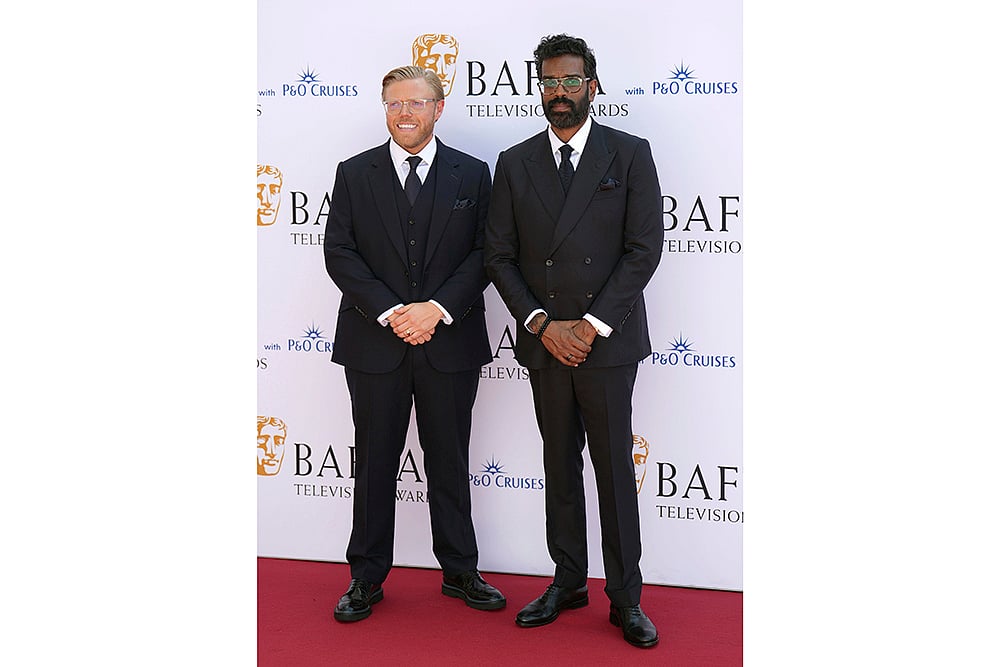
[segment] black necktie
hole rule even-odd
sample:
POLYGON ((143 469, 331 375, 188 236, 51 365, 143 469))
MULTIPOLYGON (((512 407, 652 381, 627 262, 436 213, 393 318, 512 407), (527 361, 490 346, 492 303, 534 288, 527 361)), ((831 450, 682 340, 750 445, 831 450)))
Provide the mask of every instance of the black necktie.
POLYGON ((409 172, 405 180, 404 191, 411 206, 415 201, 421 187, 421 183, 416 170, 421 161, 421 157, 417 156, 412 156, 407 158, 407 162, 409 162, 410 166, 409 172))
POLYGON ((569 144, 565 144, 559 148, 562 158, 559 167, 559 175, 565 193, 568 192, 574 173, 574 169, 570 160, 570 156, 573 150, 569 144))

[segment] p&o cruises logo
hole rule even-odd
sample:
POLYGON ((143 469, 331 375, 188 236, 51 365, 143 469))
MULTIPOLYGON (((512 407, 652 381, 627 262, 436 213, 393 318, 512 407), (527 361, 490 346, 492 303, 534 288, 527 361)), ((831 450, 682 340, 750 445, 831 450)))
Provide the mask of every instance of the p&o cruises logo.
POLYGON ((298 74, 298 78, 291 82, 282 84, 282 97, 288 97, 337 98, 358 96, 358 89, 356 84, 344 83, 329 83, 320 79, 316 71, 308 66, 298 74))
POLYGON ((303 335, 297 339, 293 338, 288 338, 286 350, 294 352, 303 352, 308 353, 312 352, 327 353, 332 353, 333 347, 333 342, 327 339, 323 332, 313 324, 308 328, 303 330, 303 335))
POLYGON ((691 96, 706 95, 733 95, 739 93, 739 82, 735 81, 704 80, 694 76, 694 69, 682 61, 679 66, 675 65, 672 70, 670 76, 661 81, 654 81, 651 86, 653 95, 691 96))
POLYGON ((288 338, 286 344, 278 343, 267 343, 262 346, 264 351, 273 352, 286 351, 300 353, 312 353, 331 354, 333 349, 333 342, 327 338, 324 332, 313 324, 304 329, 302 335, 297 338, 288 338))
POLYGON ((469 479, 471 487, 491 488, 520 491, 544 490, 544 479, 540 478, 524 476, 516 476, 506 472, 501 462, 492 457, 482 467, 478 473, 470 474, 469 479))
MULTIPOLYGON (((724 354, 707 354, 696 349, 692 340, 686 338, 682 333, 671 341, 665 350, 659 351, 654 350, 648 361, 652 366, 668 366, 675 367, 679 366, 702 369, 728 369, 737 368, 736 356, 724 354)), ((645 364, 647 360, 640 362, 645 364)))

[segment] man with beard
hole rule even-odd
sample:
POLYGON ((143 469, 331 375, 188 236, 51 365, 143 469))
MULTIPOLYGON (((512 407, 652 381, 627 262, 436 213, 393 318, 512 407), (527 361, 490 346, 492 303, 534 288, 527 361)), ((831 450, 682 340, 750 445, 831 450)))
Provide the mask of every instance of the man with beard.
POLYGON ((587 443, 597 482, 603 557, 611 623, 621 627, 627 642, 646 649, 659 643, 657 629, 639 606, 642 586, 640 528, 632 452, 631 399, 639 361, 651 353, 643 292, 661 258, 663 235, 659 182, 648 141, 593 122, 588 111, 598 88, 595 56, 584 40, 563 34, 543 38, 533 54, 548 128, 498 155, 486 232, 486 265, 488 274, 519 326, 515 344, 515 358, 528 369, 536 417, 543 443, 547 547, 556 569, 551 586, 515 616, 519 627, 536 627, 553 622, 561 611, 588 605, 586 517, 582 450, 587 443))

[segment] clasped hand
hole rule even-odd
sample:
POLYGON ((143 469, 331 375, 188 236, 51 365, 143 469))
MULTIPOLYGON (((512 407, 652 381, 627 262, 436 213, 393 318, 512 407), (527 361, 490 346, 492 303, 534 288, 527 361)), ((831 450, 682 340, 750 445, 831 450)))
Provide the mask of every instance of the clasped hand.
POLYGON ((443 315, 440 309, 431 302, 418 302, 405 305, 392 312, 387 319, 395 334, 405 342, 415 345, 426 343, 431 339, 435 331, 436 325, 441 319, 443 315))
POLYGON ((587 320, 552 320, 543 332, 541 339, 543 344, 550 353, 564 365, 575 367, 584 362, 592 348, 591 344, 596 336, 596 330, 587 320))

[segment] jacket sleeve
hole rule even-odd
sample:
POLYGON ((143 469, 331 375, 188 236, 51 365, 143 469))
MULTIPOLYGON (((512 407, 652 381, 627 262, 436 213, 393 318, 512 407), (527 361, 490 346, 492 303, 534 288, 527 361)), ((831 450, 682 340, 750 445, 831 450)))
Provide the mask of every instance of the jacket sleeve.
POLYGON ((324 238, 324 255, 327 272, 343 294, 342 307, 353 307, 372 322, 383 312, 404 301, 375 274, 360 253, 356 236, 356 226, 368 223, 355 217, 352 193, 342 162, 337 168, 331 200, 331 206, 324 238))
POLYGON ((627 200, 624 224, 623 253, 614 269, 588 310, 593 315, 616 330, 621 327, 653 275, 662 255, 664 236, 659 181, 648 140, 640 139, 628 170, 627 187, 627 200))
POLYGON ((486 240, 485 261, 487 273, 508 309, 518 324, 524 321, 532 311, 542 307, 531 291, 520 270, 519 263, 519 239, 507 171, 504 165, 505 153, 501 152, 498 157, 494 174, 492 200, 486 226, 486 240))

